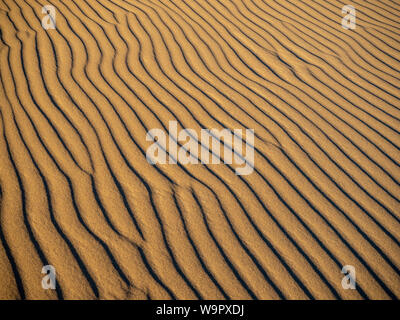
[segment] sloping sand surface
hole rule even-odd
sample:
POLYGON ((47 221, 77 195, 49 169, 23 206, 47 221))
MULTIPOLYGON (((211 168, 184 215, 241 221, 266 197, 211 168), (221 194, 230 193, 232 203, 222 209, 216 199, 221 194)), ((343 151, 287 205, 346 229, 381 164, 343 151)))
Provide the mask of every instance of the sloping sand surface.
POLYGON ((0 299, 376 299, 399 299, 400 293, 400 0, 268 0, 0 0, 0 299), (202 128, 254 129, 254 172, 249 175, 235 175, 235 164, 149 164, 145 154, 152 142, 146 140, 146 133, 155 127, 167 132, 171 121, 177 121, 178 129, 191 128, 198 134, 202 128), (42 289, 42 266, 54 265, 57 283, 55 291, 42 289), (342 28, 342 6, 352 4, 356 10, 356 30, 342 28), (356 290, 342 288, 342 266, 354 266, 356 273, 356 290), (42 27, 43 5, 55 6, 56 29, 42 27))

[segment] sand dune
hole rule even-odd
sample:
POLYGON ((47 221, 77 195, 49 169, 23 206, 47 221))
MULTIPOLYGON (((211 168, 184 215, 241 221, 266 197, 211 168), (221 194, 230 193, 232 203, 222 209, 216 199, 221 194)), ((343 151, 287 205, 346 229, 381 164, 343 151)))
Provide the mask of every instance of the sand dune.
POLYGON ((75 0, 0 0, 0 299, 396 299, 400 298, 400 0, 351 0, 357 11, 356 30, 342 28, 342 7, 349 3, 339 0, 75 0), (202 128, 254 129, 254 171, 248 175, 235 175, 235 164, 150 164, 145 157, 151 142, 146 140, 146 133, 155 127, 167 132, 171 121, 176 121, 179 129, 190 128, 199 133, 202 128), (341 268, 347 264, 356 267, 356 290, 343 289, 341 268), (44 290, 41 286, 45 264, 56 268, 56 290, 44 290), (56 28, 47 30, 42 27, 43 5, 55 6, 56 28))

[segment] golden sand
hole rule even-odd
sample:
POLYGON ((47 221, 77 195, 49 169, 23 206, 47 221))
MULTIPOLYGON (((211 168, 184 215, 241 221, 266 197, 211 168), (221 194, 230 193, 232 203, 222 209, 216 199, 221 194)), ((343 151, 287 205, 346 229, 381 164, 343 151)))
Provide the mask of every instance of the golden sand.
POLYGON ((351 0, 357 11, 356 30, 342 28, 342 7, 350 3, 338 0, 39 0, 0 0, 0 299, 387 299, 400 297, 400 18, 400 0, 351 0), (187 165, 151 164, 146 160, 146 133, 153 128, 167 129, 169 121, 177 121, 179 129, 190 128, 198 132, 203 128, 255 129, 255 169, 251 175, 236 175, 232 164, 187 165), (47 264, 56 268, 56 290, 43 290, 41 269, 47 264), (341 268, 346 265, 355 266, 357 289, 343 289, 341 268), (51 4, 56 10, 56 29, 42 28, 42 6, 51 4))

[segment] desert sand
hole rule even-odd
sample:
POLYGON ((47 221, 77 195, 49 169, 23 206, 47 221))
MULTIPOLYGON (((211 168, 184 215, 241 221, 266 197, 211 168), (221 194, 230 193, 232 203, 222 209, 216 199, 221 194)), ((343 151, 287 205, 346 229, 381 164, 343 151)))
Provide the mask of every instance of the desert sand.
POLYGON ((400 0, 383 0, 205 0, 0 0, 0 299, 399 299, 400 293, 400 0), (151 164, 146 160, 147 132, 157 127, 167 132, 169 121, 176 121, 179 129, 190 128, 199 133, 202 128, 254 129, 254 171, 248 175, 235 175, 235 164, 151 164), (356 8, 356 29, 342 28, 342 6, 350 4, 356 8), (56 290, 42 288, 42 267, 50 264, 56 271, 56 290), (356 289, 344 289, 342 267, 350 265, 356 269, 356 289), (42 27, 44 5, 55 7, 55 29, 42 27))

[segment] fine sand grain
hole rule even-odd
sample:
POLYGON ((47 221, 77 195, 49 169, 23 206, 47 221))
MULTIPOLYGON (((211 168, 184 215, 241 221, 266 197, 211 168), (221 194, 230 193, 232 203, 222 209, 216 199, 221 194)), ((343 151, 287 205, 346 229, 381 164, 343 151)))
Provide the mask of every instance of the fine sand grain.
POLYGON ((400 298, 400 0, 73 0, 0 0, 0 299, 390 299, 400 298), (169 121, 177 121, 179 130, 190 128, 199 133, 202 128, 254 129, 254 172, 249 175, 235 175, 235 164, 151 164, 146 160, 147 132, 156 127, 168 132, 169 121), (56 268, 56 290, 43 290, 41 270, 47 264, 56 268), (342 28, 342 6, 349 4, 356 8, 356 30, 342 28), (53 5, 56 11, 56 30, 42 28, 43 5, 53 5), (342 266, 355 266, 356 290, 342 288, 342 266))

